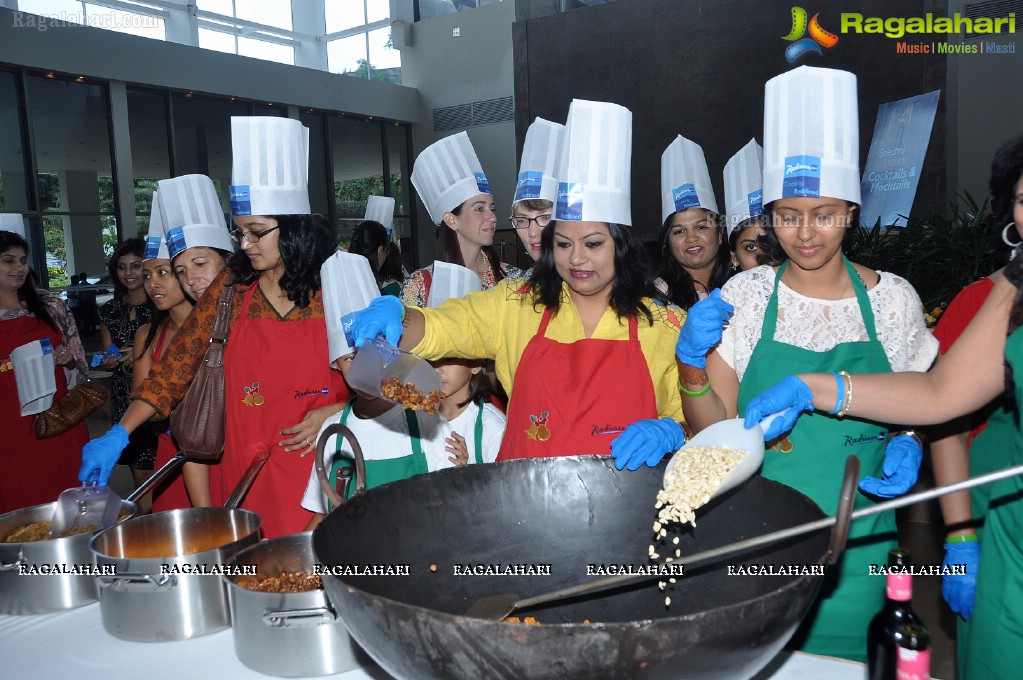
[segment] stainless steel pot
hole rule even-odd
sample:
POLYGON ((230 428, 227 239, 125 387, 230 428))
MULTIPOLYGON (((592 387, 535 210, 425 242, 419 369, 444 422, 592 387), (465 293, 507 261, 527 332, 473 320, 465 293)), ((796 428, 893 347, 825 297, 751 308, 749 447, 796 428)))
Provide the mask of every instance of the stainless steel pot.
MULTIPOLYGON (((68 537, 22 543, 0 543, 0 614, 21 615, 47 613, 78 607, 96 601, 98 597, 97 581, 91 571, 96 565, 95 556, 89 548, 91 532, 68 537)), ((51 520, 56 506, 55 502, 16 510, 0 516, 0 537, 5 537, 30 524, 51 520)), ((181 464, 184 459, 176 457, 166 464, 149 480, 122 502, 119 515, 138 515, 138 508, 133 501, 148 492, 181 464)))
POLYGON ((99 565, 112 565, 116 575, 98 575, 101 616, 104 627, 110 634, 126 640, 150 642, 184 640, 218 631, 230 626, 230 614, 226 590, 220 575, 223 565, 239 551, 257 542, 261 520, 256 513, 236 507, 269 456, 269 451, 257 455, 226 507, 203 507, 168 511, 134 518, 96 534, 88 544, 99 565))
POLYGON ((316 564, 312 548, 312 532, 307 532, 272 539, 247 548, 234 556, 228 564, 231 572, 223 577, 228 586, 236 655, 247 666, 262 673, 283 677, 303 677, 335 674, 361 666, 358 654, 366 662, 370 661, 348 634, 346 627, 330 603, 323 589, 303 592, 285 593, 262 592, 248 589, 243 584, 277 576, 286 572, 312 572, 316 564), (246 569, 255 573, 251 575, 238 574, 246 569))

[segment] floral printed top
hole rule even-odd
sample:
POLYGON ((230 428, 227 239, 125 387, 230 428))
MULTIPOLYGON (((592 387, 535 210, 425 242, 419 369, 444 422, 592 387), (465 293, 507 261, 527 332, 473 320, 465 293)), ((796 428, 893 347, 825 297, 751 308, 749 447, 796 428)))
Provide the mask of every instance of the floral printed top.
MULTIPOLYGON (((69 389, 85 381, 88 376, 88 364, 77 326, 70 310, 66 303, 56 295, 44 290, 37 290, 38 295, 61 332, 62 344, 72 352, 75 358, 76 367, 64 369, 69 389)), ((0 322, 15 319, 24 316, 35 316, 25 309, 2 309, 0 313, 0 322)))
MULTIPOLYGON (((406 282, 401 297, 403 304, 407 306, 426 307, 428 303, 430 288, 427 284, 426 271, 432 278, 433 270, 432 264, 427 267, 414 271, 406 282)), ((488 258, 483 257, 484 270, 482 279, 482 290, 487 290, 494 287, 497 283, 488 258)), ((506 279, 515 279, 523 277, 523 272, 517 267, 507 263, 501 262, 499 266, 506 279)))

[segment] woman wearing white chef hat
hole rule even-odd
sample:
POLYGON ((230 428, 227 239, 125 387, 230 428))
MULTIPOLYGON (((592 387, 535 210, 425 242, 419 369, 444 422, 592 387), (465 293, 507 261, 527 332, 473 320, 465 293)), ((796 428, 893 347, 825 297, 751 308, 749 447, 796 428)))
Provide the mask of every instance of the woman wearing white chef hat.
POLYGON ((632 230, 630 197, 631 113, 619 105, 575 100, 570 107, 564 148, 559 161, 559 188, 554 221, 543 230, 541 255, 528 281, 504 281, 492 289, 449 300, 435 309, 404 308, 395 300, 381 297, 356 317, 355 342, 381 334, 428 359, 454 357, 495 359, 497 376, 509 394, 508 423, 498 459, 611 453, 613 440, 627 427, 634 432, 618 438, 630 447, 676 449, 683 441, 676 364, 671 354, 683 314, 677 307, 657 305, 650 296, 632 230))
MULTIPOLYGON (((466 133, 462 132, 435 142, 420 153, 414 164, 411 180, 434 222, 438 227, 438 260, 465 266, 478 275, 485 290, 492 287, 505 278, 516 278, 522 273, 516 268, 500 261, 493 246, 497 218, 488 180, 466 133)), ((427 304, 432 278, 432 266, 414 271, 401 294, 404 304, 422 306, 427 304)))
POLYGON ((222 505, 257 452, 269 450, 272 455, 241 505, 260 514, 264 536, 271 537, 302 531, 311 515, 298 504, 307 481, 311 461, 298 453, 310 450, 323 419, 337 412, 348 395, 342 378, 329 368, 327 340, 320 290, 320 264, 336 250, 336 237, 324 217, 310 214, 307 186, 308 130, 294 119, 266 117, 232 117, 233 183, 230 189, 232 213, 239 245, 227 268, 213 282, 140 390, 121 423, 83 449, 82 478, 98 469, 105 478, 128 432, 156 413, 166 415, 183 396, 203 358, 212 331, 219 299, 226 285, 233 285, 229 334, 224 357, 226 420, 225 452, 219 464, 211 467, 210 503, 222 505))
POLYGON ((353 230, 349 252, 361 255, 367 258, 382 294, 400 297, 403 283, 407 275, 404 270, 398 245, 393 238, 393 217, 395 202, 394 197, 369 196, 364 220, 353 230))
MULTIPOLYGON (((553 217, 554 201, 557 195, 558 181, 555 175, 558 156, 565 132, 565 126, 537 117, 526 132, 510 220, 532 261, 536 261, 540 257, 542 232, 553 217)), ((530 270, 523 275, 528 276, 530 270)))
MULTIPOLYGON (((920 299, 907 280, 851 263, 842 254, 843 242, 855 226, 860 199, 859 142, 855 75, 842 70, 801 67, 769 80, 765 92, 763 202, 772 215, 772 230, 786 258, 778 267, 767 265, 737 274, 722 289, 720 299, 709 299, 693 307, 679 340, 681 385, 687 421, 697 430, 744 412, 750 399, 783 377, 803 371, 828 371, 838 384, 849 385, 848 372, 925 371, 937 354, 937 342, 923 324, 920 299)), ((916 436, 894 436, 888 444, 888 430, 875 422, 847 417, 848 397, 829 411, 802 417, 793 429, 765 453, 763 475, 792 486, 812 498, 827 514, 834 514, 846 456, 855 453, 867 478, 862 481, 857 507, 874 503, 867 495, 888 497, 906 492, 915 482, 922 451, 916 436)), ((860 660, 865 659, 867 625, 884 600, 884 581, 868 575, 869 564, 883 564, 895 537, 895 513, 889 512, 855 522, 838 568, 830 571, 817 602, 794 640, 805 651, 860 660)))
POLYGON ((673 302, 687 310, 727 281, 732 272, 729 254, 726 245, 727 237, 724 225, 720 224, 718 210, 702 148, 697 144, 680 135, 662 153, 661 162, 662 228, 658 239, 662 249, 661 265, 655 286, 673 302))
POLYGON ((13 350, 29 344, 43 345, 41 361, 38 352, 25 371, 35 367, 35 384, 41 384, 45 377, 37 374, 42 371, 52 374, 49 391, 53 404, 86 377, 85 355, 74 319, 66 303, 57 296, 35 288, 29 275, 28 252, 23 219, 21 214, 0 214, 0 430, 3 434, 3 444, 0 448, 0 514, 34 505, 54 502, 61 491, 77 485, 73 471, 77 451, 88 439, 88 431, 84 420, 60 436, 40 440, 35 437, 34 414, 22 415, 22 401, 19 397, 17 367, 11 357, 13 350))
POLYGON ((753 138, 727 162, 724 169, 724 178, 728 243, 733 269, 743 271, 765 264, 778 264, 772 243, 767 240, 768 222, 763 210, 762 195, 763 180, 762 175, 763 148, 753 138))

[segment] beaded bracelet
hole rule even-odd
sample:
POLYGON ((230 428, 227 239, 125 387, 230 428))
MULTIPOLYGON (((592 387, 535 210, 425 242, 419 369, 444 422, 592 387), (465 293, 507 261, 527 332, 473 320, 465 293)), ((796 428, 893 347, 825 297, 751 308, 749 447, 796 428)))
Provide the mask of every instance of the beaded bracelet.
POLYGON ((844 370, 838 372, 843 378, 845 382, 845 397, 843 407, 835 414, 840 418, 844 417, 851 407, 853 396, 852 376, 844 370))
POLYGON ((975 534, 959 536, 950 536, 945 539, 946 543, 959 543, 972 542, 979 541, 979 536, 975 534))
POLYGON ((677 382, 680 391, 684 394, 690 397, 699 397, 708 393, 712 387, 709 379, 704 387, 698 391, 690 391, 683 386, 680 377, 677 382))
POLYGON ((836 403, 834 409, 830 411, 830 414, 836 414, 840 412, 845 402, 845 385, 843 377, 838 373, 833 373, 836 383, 836 403))

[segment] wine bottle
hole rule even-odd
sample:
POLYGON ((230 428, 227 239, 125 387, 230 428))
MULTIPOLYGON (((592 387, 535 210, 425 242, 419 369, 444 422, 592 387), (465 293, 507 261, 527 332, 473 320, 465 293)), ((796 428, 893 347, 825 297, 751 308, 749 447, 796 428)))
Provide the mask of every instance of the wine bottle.
POLYGON ((867 630, 867 663, 869 680, 895 680, 898 644, 896 635, 899 627, 909 624, 914 624, 925 629, 922 619, 911 608, 912 586, 910 553, 902 549, 889 550, 887 576, 886 603, 872 620, 867 630))
POLYGON ((930 680, 930 635, 925 627, 915 624, 908 624, 897 627, 895 636, 897 641, 896 660, 896 680, 930 680))

